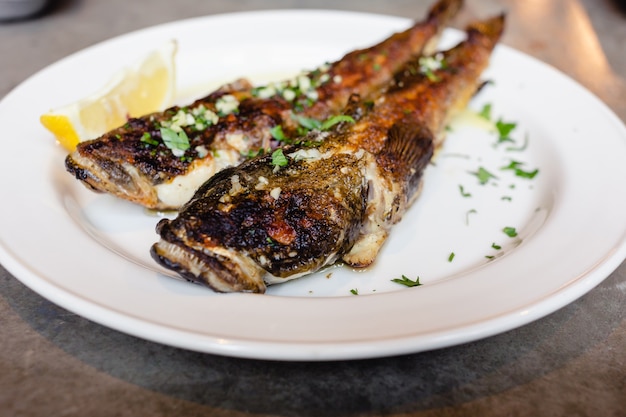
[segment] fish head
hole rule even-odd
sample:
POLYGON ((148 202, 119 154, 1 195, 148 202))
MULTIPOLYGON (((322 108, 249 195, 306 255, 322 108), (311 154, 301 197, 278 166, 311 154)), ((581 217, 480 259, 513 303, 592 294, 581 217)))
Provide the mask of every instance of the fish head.
POLYGON ((76 151, 66 157, 65 162, 66 169, 87 187, 93 191, 112 194, 150 208, 158 208, 158 198, 156 190, 149 179, 138 170, 136 166, 109 158, 102 158, 93 155, 85 156, 76 151))
POLYGON ((152 247, 152 256, 162 265, 193 281, 201 282, 218 291, 264 292, 265 285, 283 282, 318 270, 337 261, 352 245, 357 238, 365 210, 368 183, 362 173, 362 162, 352 154, 335 155, 326 159, 317 149, 287 152, 288 165, 276 169, 270 155, 253 160, 238 167, 221 171, 201 187, 191 201, 185 205, 176 219, 163 219, 156 228, 162 239, 152 247))

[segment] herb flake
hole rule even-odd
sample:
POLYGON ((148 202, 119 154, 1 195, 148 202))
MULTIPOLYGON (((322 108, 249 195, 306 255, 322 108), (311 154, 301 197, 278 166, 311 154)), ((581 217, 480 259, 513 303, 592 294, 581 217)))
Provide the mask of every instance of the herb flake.
POLYGON ((270 129, 270 133, 273 138, 280 142, 288 142, 288 139, 284 133, 284 132, 281 125, 276 125, 270 129))
POLYGON ((491 115, 492 105, 489 103, 484 105, 479 113, 478 112, 479 117, 489 121, 491 120, 491 115))
POLYGON ((502 119, 500 119, 496 122, 495 126, 497 130, 499 136, 498 140, 498 144, 505 142, 514 142, 514 140, 510 137, 510 133, 516 128, 517 124, 515 123, 510 123, 502 121, 502 119))
POLYGON ((517 236, 518 234, 515 228, 513 227, 504 227, 502 230, 506 235, 512 238, 517 236))
POLYGON ((411 280, 407 277, 404 275, 402 275, 402 278, 395 278, 390 281, 409 287, 414 287, 422 285, 420 281, 419 275, 415 280, 415 281, 411 280))
POLYGON ((154 146, 158 146, 159 144, 158 140, 154 139, 149 132, 144 132, 140 140, 143 143, 154 146))
POLYGON ((468 198, 466 197, 470 197, 473 195, 470 193, 465 191, 463 185, 459 185, 459 190, 462 196, 463 197, 468 198))
POLYGON ((320 129, 323 131, 329 130, 331 128, 335 125, 344 122, 355 123, 355 119, 348 115, 335 115, 337 116, 332 116, 328 118, 321 124, 320 129))
POLYGON ((484 185, 488 183, 490 179, 497 179, 497 177, 482 167, 479 167, 477 172, 471 173, 474 175, 478 178, 480 185, 484 185))
POLYGON ((175 156, 182 156, 186 150, 190 147, 189 139, 184 131, 177 132, 169 128, 165 127, 161 127, 160 131, 163 142, 169 150, 170 149, 175 156))
POLYGON ((519 177, 528 179, 532 179, 538 174, 539 170, 537 169, 530 171, 526 171, 520 168, 524 163, 519 161, 511 160, 510 164, 501 168, 501 170, 510 170, 514 171, 515 175, 519 177))
POLYGON ((288 160, 286 156, 284 155, 283 150, 279 148, 275 150, 272 154, 272 164, 275 168, 287 166, 288 164, 288 160))

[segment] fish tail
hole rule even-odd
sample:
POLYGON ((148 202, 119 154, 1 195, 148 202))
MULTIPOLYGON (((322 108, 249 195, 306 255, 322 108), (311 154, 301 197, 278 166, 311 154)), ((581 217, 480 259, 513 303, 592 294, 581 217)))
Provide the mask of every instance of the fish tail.
POLYGON ((468 35, 468 41, 472 42, 478 39, 482 39, 482 42, 488 42, 488 46, 491 50, 502 36, 504 30, 506 15, 503 13, 485 20, 474 22, 469 25, 466 30, 468 35))
POLYGON ((435 21, 439 22, 444 25, 456 15, 463 6, 464 0, 441 0, 434 4, 431 8, 429 12, 427 20, 431 22, 435 21))

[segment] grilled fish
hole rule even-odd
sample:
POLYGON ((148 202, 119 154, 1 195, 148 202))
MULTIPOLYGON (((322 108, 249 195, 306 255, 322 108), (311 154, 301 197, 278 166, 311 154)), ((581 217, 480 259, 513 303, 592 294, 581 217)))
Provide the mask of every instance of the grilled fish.
POLYGON ((354 97, 344 113, 345 119, 330 131, 314 131, 304 137, 299 145, 285 147, 222 171, 203 184, 174 220, 162 219, 156 227, 161 239, 151 247, 151 254, 156 261, 187 279, 205 284, 219 292, 265 292, 266 285, 279 283, 311 273, 338 261, 357 268, 368 266, 374 261, 393 224, 397 223, 419 194, 422 174, 442 140, 445 126, 453 115, 465 106, 480 86, 479 78, 503 30, 504 15, 468 27, 467 39, 447 52, 409 62, 396 76, 385 93, 371 103, 354 97))
POLYGON ((75 151, 67 156, 65 163, 67 170, 92 190, 109 193, 151 209, 176 210, 189 199, 200 185, 218 171, 228 166, 236 165, 249 156, 278 147, 280 139, 298 136, 309 127, 341 112, 351 94, 358 94, 363 97, 376 96, 381 88, 387 84, 397 70, 413 56, 434 48, 437 36, 462 5, 463 0, 439 0, 432 7, 426 19, 368 49, 353 51, 334 63, 328 64, 290 80, 257 87, 242 79, 223 87, 186 107, 173 107, 165 111, 131 119, 124 125, 96 139, 80 143, 75 151))

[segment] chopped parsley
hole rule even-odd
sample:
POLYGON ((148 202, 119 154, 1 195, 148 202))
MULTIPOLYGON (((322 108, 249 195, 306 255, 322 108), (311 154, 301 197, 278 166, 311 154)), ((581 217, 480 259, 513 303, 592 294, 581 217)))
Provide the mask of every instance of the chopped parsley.
POLYGON ((420 281, 419 275, 414 282, 404 275, 402 275, 402 278, 395 278, 390 281, 409 287, 414 287, 422 285, 420 281))
POLYGON ((275 150, 272 154, 272 164, 275 168, 287 166, 288 164, 288 160, 286 156, 284 155, 283 150, 279 148, 275 150))
POLYGON ((474 173, 471 174, 475 175, 478 179, 480 184, 483 185, 487 184, 490 179, 497 179, 497 177, 482 167, 479 167, 478 171, 474 173))
MULTIPOLYGON (((355 119, 348 115, 340 115, 332 116, 323 121, 312 118, 305 117, 298 114, 292 113, 291 116, 299 125, 297 132, 298 136, 304 136, 311 131, 315 130, 326 131, 338 124, 344 122, 355 123, 355 119)), ((316 141, 309 141, 289 138, 285 133, 281 125, 276 125, 270 129, 271 136, 277 141, 286 144, 291 144, 309 146, 315 146, 320 143, 316 141)))
POLYGON ((276 125, 270 129, 270 133, 274 139, 278 140, 277 141, 286 143, 290 141, 289 140, 284 133, 284 132, 281 125, 276 125))
POLYGON ((149 145, 156 146, 160 145, 159 144, 158 140, 154 139, 149 132, 144 132, 140 140, 140 141, 149 145))
POLYGON ((498 140, 498 144, 505 142, 514 142, 514 140, 510 137, 510 133, 516 128, 517 124, 515 123, 508 123, 503 121, 500 119, 496 122, 495 126, 497 130, 499 136, 498 140))
POLYGON ((488 103, 483 106, 481 110, 478 114, 480 117, 489 121, 491 120, 491 115, 492 105, 488 103))
POLYGON ((170 149, 174 155, 179 157, 183 155, 186 150, 190 147, 189 139, 186 134, 184 130, 177 132, 167 127, 161 127, 160 130, 163 142, 166 146, 166 147, 170 149))
POLYGON ((510 164, 501 168, 501 170, 510 170, 514 171, 515 175, 522 178, 531 179, 537 175, 539 171, 538 169, 531 171, 525 171, 519 167, 525 163, 519 161, 511 160, 510 164))
POLYGON ((359 289, 354 288, 356 289, 350 289, 350 292, 354 295, 359 295, 358 290, 359 289))
POLYGON ((455 253, 453 252, 451 252, 448 257, 448 262, 452 262, 452 261, 454 258, 455 257, 455 253))
POLYGON ((320 130, 324 131, 328 130, 334 126, 335 125, 343 122, 354 123, 355 123, 355 119, 348 115, 335 115, 337 116, 332 116, 328 118, 323 122, 321 124, 320 130))
POLYGON ((517 236, 518 234, 515 228, 513 227, 504 227, 502 230, 506 235, 512 238, 517 236))
POLYGON ((494 243, 493 242, 491 246, 493 249, 500 250, 501 248, 501 246, 496 244, 495 242, 494 243))
POLYGON ((266 150, 264 148, 260 148, 256 150, 254 149, 250 149, 244 152, 240 152, 241 155, 246 158, 249 159, 253 158, 257 156, 262 155, 264 154, 266 150))
POLYGON ((307 131, 316 130, 327 131, 335 125, 342 122, 346 122, 355 123, 355 119, 348 115, 337 115, 328 117, 326 120, 322 121, 313 118, 309 118, 296 114, 292 114, 292 118, 296 120, 300 126, 304 128, 307 131))
POLYGON ((459 189, 462 196, 468 198, 466 197, 470 197, 473 195, 470 193, 465 191, 463 185, 459 185, 459 189))
POLYGON ((292 114, 291 117, 298 122, 299 126, 303 127, 305 130, 305 132, 321 128, 322 122, 316 119, 312 118, 305 117, 297 114, 292 114))

